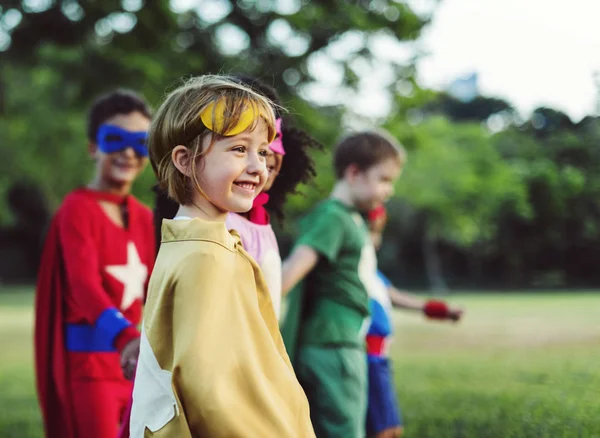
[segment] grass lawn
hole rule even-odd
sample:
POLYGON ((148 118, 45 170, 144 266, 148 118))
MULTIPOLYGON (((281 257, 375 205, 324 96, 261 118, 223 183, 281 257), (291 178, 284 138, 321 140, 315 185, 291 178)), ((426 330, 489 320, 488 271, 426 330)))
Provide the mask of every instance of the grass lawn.
POLYGON ((453 297, 451 301, 463 304, 467 310, 464 321, 459 325, 425 322, 421 316, 397 312, 396 343, 393 350, 398 394, 405 418, 407 438, 444 437, 502 438, 515 437, 531 438, 544 437, 600 437, 600 374, 597 369, 600 358, 600 321, 598 317, 600 294, 571 294, 556 295, 527 294, 523 295, 474 295, 453 297))
MULTIPOLYGON (((600 359, 600 294, 566 293, 552 294, 455 295, 451 301, 464 305, 467 311, 464 321, 457 325, 425 321, 421 315, 396 312, 396 339, 392 349, 398 394, 406 425, 406 438, 475 438, 600 437, 600 373, 596 370, 600 359)), ((32 327, 32 292, 27 288, 4 290, 0 290, 0 344, 3 348, 0 374, 0 438, 37 438, 42 436, 33 376, 32 327)))
POLYGON ((33 336, 32 332, 33 314, 33 295, 30 288, 13 288, 7 292, 4 286, 0 291, 0 345, 2 349, 2 359, 0 363, 0 425, 0 438, 38 438, 43 436, 40 416, 35 391, 35 385, 33 371, 33 336))

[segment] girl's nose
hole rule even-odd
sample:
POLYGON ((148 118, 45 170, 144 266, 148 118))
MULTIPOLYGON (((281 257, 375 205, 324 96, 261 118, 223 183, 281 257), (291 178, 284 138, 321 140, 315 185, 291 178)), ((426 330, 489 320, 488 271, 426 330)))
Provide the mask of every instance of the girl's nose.
POLYGON ((267 173, 266 159, 257 153, 252 153, 248 155, 249 159, 248 168, 248 173, 253 174, 260 174, 262 173, 266 175, 267 173))

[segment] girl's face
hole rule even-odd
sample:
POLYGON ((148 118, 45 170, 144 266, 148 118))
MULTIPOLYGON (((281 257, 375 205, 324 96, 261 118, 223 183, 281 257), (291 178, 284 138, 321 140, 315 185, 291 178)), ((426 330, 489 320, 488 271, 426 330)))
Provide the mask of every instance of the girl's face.
MULTIPOLYGON (((254 198, 262 191, 268 177, 266 162, 268 151, 268 126, 261 118, 253 131, 247 130, 235 136, 219 138, 206 155, 197 160, 196 171, 197 180, 205 196, 196 190, 193 203, 214 218, 222 217, 228 212, 236 212, 241 213, 249 211, 252 207, 254 198)), ((211 136, 206 136, 203 141, 203 151, 210 145, 211 136)))
MULTIPOLYGON (((138 156, 130 146, 122 151, 111 153, 105 153, 99 150, 96 143, 89 144, 90 153, 96 162, 96 169, 97 177, 105 186, 118 186, 131 185, 139 174, 142 172, 148 161, 147 157, 138 156)), ((144 115, 139 112, 133 112, 126 115, 120 114, 112 117, 104 122, 131 132, 136 132, 149 131, 150 120, 144 115)))
POLYGON ((276 153, 269 149, 268 154, 266 159, 266 163, 268 174, 268 178, 264 187, 263 191, 267 192, 271 189, 278 174, 281 168, 283 161, 283 155, 276 153))

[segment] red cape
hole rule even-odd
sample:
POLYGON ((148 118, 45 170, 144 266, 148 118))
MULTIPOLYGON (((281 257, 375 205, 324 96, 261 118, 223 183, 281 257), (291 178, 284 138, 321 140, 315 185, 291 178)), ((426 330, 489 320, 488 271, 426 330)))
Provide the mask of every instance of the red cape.
POLYGON ((46 438, 75 438, 74 431, 72 402, 68 385, 67 351, 64 342, 64 301, 63 292, 66 284, 64 267, 62 262, 60 241, 58 235, 58 221, 54 219, 50 227, 43 252, 36 291, 35 314, 35 360, 38 395, 42 412, 46 438))

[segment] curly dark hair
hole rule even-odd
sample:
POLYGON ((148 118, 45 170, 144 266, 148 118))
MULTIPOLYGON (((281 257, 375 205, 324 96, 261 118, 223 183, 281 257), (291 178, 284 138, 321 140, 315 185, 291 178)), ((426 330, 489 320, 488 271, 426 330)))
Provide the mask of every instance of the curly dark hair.
POLYGON ((282 124, 282 134, 283 142, 286 154, 284 158, 280 171, 272 187, 269 191, 269 201, 266 207, 273 212, 279 221, 284 221, 284 207, 287 196, 296 192, 297 186, 301 183, 308 183, 316 174, 316 170, 314 161, 309 154, 311 150, 323 151, 323 145, 316 140, 305 131, 292 126, 288 118, 284 117, 282 124))
MULTIPOLYGON (((292 121, 287 117, 283 116, 280 98, 274 88, 256 78, 243 74, 231 74, 230 78, 238 81, 267 97, 275 104, 274 109, 277 118, 282 118, 282 132, 283 142, 286 153, 281 169, 272 187, 269 191, 269 201, 266 206, 280 221, 284 221, 284 206, 287 195, 295 193, 298 184, 307 182, 316 175, 315 164, 309 154, 310 150, 323 150, 323 146, 306 132, 293 126, 292 121)), ((178 205, 159 189, 155 188, 156 197, 155 214, 155 222, 158 243, 160 239, 160 228, 163 218, 172 219, 176 213, 178 205)))
POLYGON ((236 80, 269 98, 275 105, 274 109, 276 118, 282 118, 282 135, 284 147, 286 154, 278 175, 269 191, 269 200, 266 206, 280 221, 284 221, 284 207, 287 196, 296 192, 296 187, 301 183, 306 183, 316 175, 315 163, 309 154, 310 150, 324 150, 323 145, 303 130, 294 127, 291 118, 284 115, 280 99, 276 90, 265 82, 251 76, 243 74, 234 74, 230 77, 236 80))

